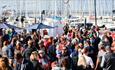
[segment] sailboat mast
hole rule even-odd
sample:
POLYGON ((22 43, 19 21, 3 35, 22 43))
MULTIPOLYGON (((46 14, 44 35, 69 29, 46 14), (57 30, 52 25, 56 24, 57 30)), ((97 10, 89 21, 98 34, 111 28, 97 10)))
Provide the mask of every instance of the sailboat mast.
POLYGON ((41 0, 39 0, 39 16, 41 16, 41 0))
POLYGON ((21 0, 19 0, 19 4, 20 16, 20 18, 22 13, 20 12, 22 11, 21 8, 21 0))
POLYGON ((114 7, 114 0, 112 0, 112 17, 113 19, 114 11, 113 13, 114 7))
POLYGON ((89 12, 89 16, 91 16, 91 0, 88 0, 88 6, 89 12))
POLYGON ((95 25, 97 25, 97 17, 96 6, 96 0, 94 0, 94 8, 95 12, 94 10, 95 14, 95 25))
POLYGON ((23 16, 25 16, 25 0, 23 0, 23 16))
POLYGON ((34 16, 35 20, 35 24, 37 21, 37 17, 36 19, 37 11, 37 0, 35 0, 35 10, 34 14, 35 14, 34 16))
POLYGON ((56 1, 58 0, 55 0, 55 16, 57 16, 57 4, 56 1))
POLYGON ((82 6, 83 8, 82 0, 80 0, 80 21, 82 21, 83 15, 83 9, 82 6))
POLYGON ((27 17, 28 16, 28 12, 27 7, 28 2, 29 1, 25 0, 25 16, 27 17))
POLYGON ((80 0, 80 4, 81 14, 81 17, 83 13, 82 4, 82 0, 80 0))

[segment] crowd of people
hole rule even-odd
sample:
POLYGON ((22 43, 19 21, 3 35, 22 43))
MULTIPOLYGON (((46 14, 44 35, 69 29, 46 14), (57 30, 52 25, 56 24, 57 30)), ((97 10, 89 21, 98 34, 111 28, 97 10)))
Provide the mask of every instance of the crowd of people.
POLYGON ((72 27, 70 28, 67 23, 63 28, 64 32, 62 35, 58 35, 54 37, 49 36, 47 32, 48 31, 43 32, 43 35, 41 35, 40 31, 34 31, 27 33, 25 30, 21 33, 20 34, 15 31, 14 29, 6 30, 0 29, 0 70, 115 70, 115 43, 111 36, 111 33, 108 31, 104 33, 103 34, 101 38, 100 37, 100 31, 98 27, 99 26, 94 26, 89 29, 77 27, 72 27))

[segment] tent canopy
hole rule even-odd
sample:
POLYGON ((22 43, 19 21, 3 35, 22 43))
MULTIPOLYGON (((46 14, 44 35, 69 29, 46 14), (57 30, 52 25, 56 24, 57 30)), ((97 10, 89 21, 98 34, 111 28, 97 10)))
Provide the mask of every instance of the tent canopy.
POLYGON ((0 23, 0 28, 6 29, 10 29, 8 28, 13 29, 20 29, 20 28, 13 25, 11 25, 7 23, 0 23))
POLYGON ((35 24, 30 26, 25 29, 49 29, 56 28, 48 25, 46 25, 42 23, 37 23, 35 24))

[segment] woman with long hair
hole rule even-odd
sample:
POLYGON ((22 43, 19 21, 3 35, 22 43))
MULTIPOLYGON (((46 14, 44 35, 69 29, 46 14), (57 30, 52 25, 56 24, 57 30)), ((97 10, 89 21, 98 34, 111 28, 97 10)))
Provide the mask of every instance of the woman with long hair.
POLYGON ((7 57, 8 55, 7 51, 8 45, 8 41, 4 41, 3 44, 2 51, 2 55, 3 57, 7 57))
POLYGON ((33 51, 30 56, 30 61, 32 62, 34 69, 35 70, 42 70, 40 63, 38 61, 38 53, 35 51, 33 51))
POLYGON ((0 60, 0 70, 12 70, 12 69, 9 65, 8 59, 5 57, 1 57, 0 60))

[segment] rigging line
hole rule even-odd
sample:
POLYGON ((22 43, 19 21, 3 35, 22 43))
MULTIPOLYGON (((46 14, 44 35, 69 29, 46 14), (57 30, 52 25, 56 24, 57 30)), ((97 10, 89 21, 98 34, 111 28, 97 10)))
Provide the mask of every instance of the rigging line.
POLYGON ((77 4, 78 8, 79 8, 78 11, 78 15, 82 14, 81 13, 80 10, 81 12, 81 6, 80 8, 81 4, 82 3, 79 4, 79 1, 80 0, 77 0, 77 4), (78 4, 80 5, 79 7, 78 4))
POLYGON ((82 0, 80 0, 80 4, 81 12, 81 16, 83 13, 82 4, 82 0))
POLYGON ((101 0, 98 0, 99 5, 98 3, 98 8, 99 12, 98 10, 98 15, 102 16, 101 15, 101 11, 100 6, 101 8, 100 3, 101 0))
POLYGON ((67 10, 68 16, 70 13, 70 9, 71 11, 70 4, 68 2, 67 6, 67 10))
POLYGON ((112 18, 114 14, 113 12, 114 8, 114 3, 115 1, 113 0, 112 1, 112 18))
POLYGON ((88 0, 88 4, 89 16, 91 16, 91 2, 92 1, 88 0))
POLYGON ((41 0, 39 0, 39 16, 41 16, 41 0))
POLYGON ((87 0, 85 0, 83 6, 84 4, 83 9, 83 18, 85 13, 86 15, 87 13, 86 6, 88 9, 88 5, 86 1, 87 0))
POLYGON ((108 14, 106 16, 110 15, 109 14, 109 10, 108 12, 109 8, 108 10, 108 4, 106 0, 105 0, 105 4, 106 10, 105 9, 106 12, 104 13, 108 14))
POLYGON ((19 4, 20 10, 20 18, 22 13, 21 6, 21 0, 19 0, 19 4))
POLYGON ((57 2, 58 1, 54 0, 54 13, 53 13, 56 17, 57 13, 57 2))
POLYGON ((97 9, 96 5, 97 3, 96 2, 98 1, 94 0, 94 7, 95 13, 94 11, 95 15, 95 25, 97 25, 97 10, 96 7, 97 9))
POLYGON ((94 15, 93 9, 94 5, 93 7, 93 0, 89 0, 89 4, 90 2, 89 6, 90 10, 89 8, 89 16, 92 21, 93 13, 94 15))
POLYGON ((59 1, 57 1, 57 6, 56 4, 57 8, 57 16, 59 16, 59 1))
POLYGON ((105 12, 104 6, 104 2, 103 1, 105 0, 101 0, 101 4, 102 8, 101 6, 102 11, 102 15, 105 15, 105 13, 104 10, 105 12))
POLYGON ((112 0, 111 0, 109 4, 109 7, 111 7, 109 11, 109 15, 112 16, 112 0))
POLYGON ((51 12, 51 5, 49 4, 51 4, 49 0, 48 5, 48 10, 47 8, 48 12, 47 11, 48 18, 51 12))
POLYGON ((62 14, 62 1, 60 0, 60 8, 59 6, 60 10, 60 17, 62 14))

